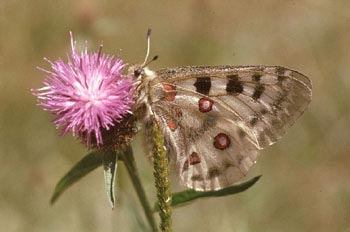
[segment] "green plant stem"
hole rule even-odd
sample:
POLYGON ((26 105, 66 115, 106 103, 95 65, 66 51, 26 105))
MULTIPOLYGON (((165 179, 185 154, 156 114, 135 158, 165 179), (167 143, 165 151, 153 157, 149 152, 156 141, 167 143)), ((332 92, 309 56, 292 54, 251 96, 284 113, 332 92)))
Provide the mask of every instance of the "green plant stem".
POLYGON ((158 230, 152 210, 146 196, 145 191, 142 185, 137 171, 133 153, 131 147, 128 147, 126 152, 122 152, 122 154, 120 154, 122 160, 123 160, 128 172, 139 199, 144 210, 144 212, 149 223, 152 229, 152 231, 157 232, 158 230))
POLYGON ((162 132, 159 128, 156 122, 153 122, 153 142, 154 146, 153 151, 154 171, 155 183, 157 190, 158 204, 159 210, 159 214, 161 221, 160 227, 162 232, 172 232, 172 221, 171 214, 172 216, 171 205, 172 198, 171 196, 169 176, 169 170, 168 163, 167 152, 164 145, 164 138, 162 132))

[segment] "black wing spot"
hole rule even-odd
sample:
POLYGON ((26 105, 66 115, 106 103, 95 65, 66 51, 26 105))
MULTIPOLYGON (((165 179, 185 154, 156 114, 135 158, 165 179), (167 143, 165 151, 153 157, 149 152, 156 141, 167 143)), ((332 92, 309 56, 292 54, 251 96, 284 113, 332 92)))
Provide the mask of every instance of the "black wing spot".
POLYGON ((196 92, 200 93, 204 95, 209 95, 210 90, 211 86, 211 78, 209 77, 198 77, 195 82, 194 85, 196 88, 196 92))
POLYGON ((228 94, 238 94, 243 92, 243 86, 239 79, 238 75, 234 74, 236 75, 227 75, 228 81, 226 85, 226 90, 228 94))
POLYGON ((210 169, 209 167, 208 173, 208 177, 211 178, 212 178, 222 175, 222 171, 217 167, 211 167, 210 169))
POLYGON ((285 72, 286 72, 286 68, 282 67, 277 67, 276 70, 277 75, 280 76, 284 76, 285 72))
POLYGON ((265 87, 263 85, 259 84, 257 85, 256 86, 254 92, 252 96, 252 97, 254 100, 258 100, 261 96, 265 89, 265 87))
POLYGON ((193 175, 191 178, 192 181, 203 181, 204 180, 203 176, 199 175, 193 175))
POLYGON ((285 75, 286 69, 282 67, 277 67, 276 70, 278 83, 281 84, 287 77, 285 75))
POLYGON ((223 165, 225 169, 225 170, 232 167, 233 167, 237 166, 232 162, 228 160, 225 160, 223 164, 223 165))
POLYGON ((279 75, 277 78, 279 84, 281 84, 286 78, 286 76, 279 75))
POLYGON ((246 136, 246 132, 245 134, 244 130, 240 129, 238 132, 238 134, 240 138, 244 138, 246 136))
POLYGON ((256 116, 255 116, 249 121, 251 122, 249 122, 251 126, 255 126, 256 125, 258 121, 258 117, 256 116))
POLYGON ((263 109, 259 112, 263 115, 264 115, 268 113, 269 112, 265 109, 263 109))
POLYGON ((252 80, 256 82, 260 82, 262 75, 258 74, 254 74, 252 77, 252 80))
POLYGON ((281 110, 282 108, 282 103, 286 101, 287 95, 288 95, 287 92, 283 92, 273 103, 273 105, 277 110, 281 110))

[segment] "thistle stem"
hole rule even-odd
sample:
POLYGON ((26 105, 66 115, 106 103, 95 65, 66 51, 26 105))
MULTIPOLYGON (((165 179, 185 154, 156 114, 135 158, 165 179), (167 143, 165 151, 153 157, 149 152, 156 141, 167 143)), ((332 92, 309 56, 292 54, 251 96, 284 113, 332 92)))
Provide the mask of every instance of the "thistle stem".
POLYGON ((131 147, 128 147, 126 152, 122 152, 121 157, 122 161, 123 160, 133 184, 137 194, 142 206, 147 219, 152 229, 152 231, 157 232, 158 230, 153 213, 145 193, 145 191, 141 183, 141 181, 138 174, 134 157, 131 147))
POLYGON ((171 196, 169 176, 168 160, 167 156, 167 152, 164 145, 164 138, 162 132, 155 121, 153 124, 153 142, 154 146, 153 151, 154 171, 155 183, 157 190, 158 204, 159 210, 159 214, 161 221, 160 227, 162 232, 172 232, 172 221, 171 214, 172 216, 171 205, 171 201, 172 197, 171 196))

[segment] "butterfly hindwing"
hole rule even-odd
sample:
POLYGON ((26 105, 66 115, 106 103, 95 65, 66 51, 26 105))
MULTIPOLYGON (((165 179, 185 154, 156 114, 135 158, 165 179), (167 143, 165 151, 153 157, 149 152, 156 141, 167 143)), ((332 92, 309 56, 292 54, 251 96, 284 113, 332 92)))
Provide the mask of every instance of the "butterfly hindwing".
POLYGON ((251 138, 243 132, 243 130, 232 121, 221 116, 222 110, 219 106, 213 106, 211 112, 202 112, 198 111, 198 103, 202 96, 195 93, 191 95, 178 89, 175 102, 160 101, 154 104, 153 107, 156 119, 162 127, 167 145, 171 154, 175 154, 174 161, 181 180, 187 186, 199 190, 207 190, 220 189, 237 181, 245 175, 256 159, 257 149, 251 138), (181 104, 181 108, 177 107, 181 104))
POLYGON ((283 135, 286 127, 294 122, 302 113, 310 102, 311 96, 311 84, 306 77, 294 71, 280 67, 250 66, 237 67, 233 66, 213 66, 211 67, 184 67, 157 71, 157 79, 152 84, 152 94, 151 108, 157 121, 162 127, 167 145, 173 158, 181 180, 186 186, 199 190, 216 190, 235 183, 245 175, 257 159, 257 150, 273 143, 283 135))

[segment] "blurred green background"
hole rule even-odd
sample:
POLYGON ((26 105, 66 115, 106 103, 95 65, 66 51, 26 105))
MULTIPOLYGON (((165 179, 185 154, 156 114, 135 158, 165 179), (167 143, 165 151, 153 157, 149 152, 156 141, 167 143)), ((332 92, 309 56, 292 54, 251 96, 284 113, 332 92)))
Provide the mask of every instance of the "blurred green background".
MULTIPOLYGON (((95 51, 102 41, 106 53, 119 54, 127 63, 140 63, 144 58, 146 46, 145 35, 148 27, 153 28, 151 55, 159 54, 160 59, 150 65, 154 69, 184 65, 253 64, 280 65, 295 69, 310 77, 313 82, 313 100, 310 108, 289 132, 279 143, 264 150, 258 162, 247 178, 263 174, 262 180, 246 192, 231 197, 201 200, 173 212, 174 231, 350 231, 350 105, 350 1, 277 1, 205 1, 201 0, 181 1, 98 1, 88 0, 66 1, 53 1, 35 0, 29 1, 1 0, 0 5, 0 165, 0 224, 3 231, 142 231, 140 225, 144 219, 139 203, 125 170, 120 164, 118 172, 117 207, 111 211, 104 189, 102 169, 98 169, 68 190, 53 207, 49 205, 49 199, 59 178, 88 152, 85 148, 70 136, 59 137, 55 128, 49 121, 53 118, 36 105, 29 89, 41 87, 44 76, 35 66, 49 68, 43 57, 53 60, 65 57, 70 48, 69 29, 81 45, 88 39, 90 50, 95 51)), ((137 162, 149 197, 154 203, 155 195, 151 165, 146 161, 143 153, 141 132, 134 140, 137 162)), ((173 191, 181 190, 174 175, 172 181, 173 191)))

